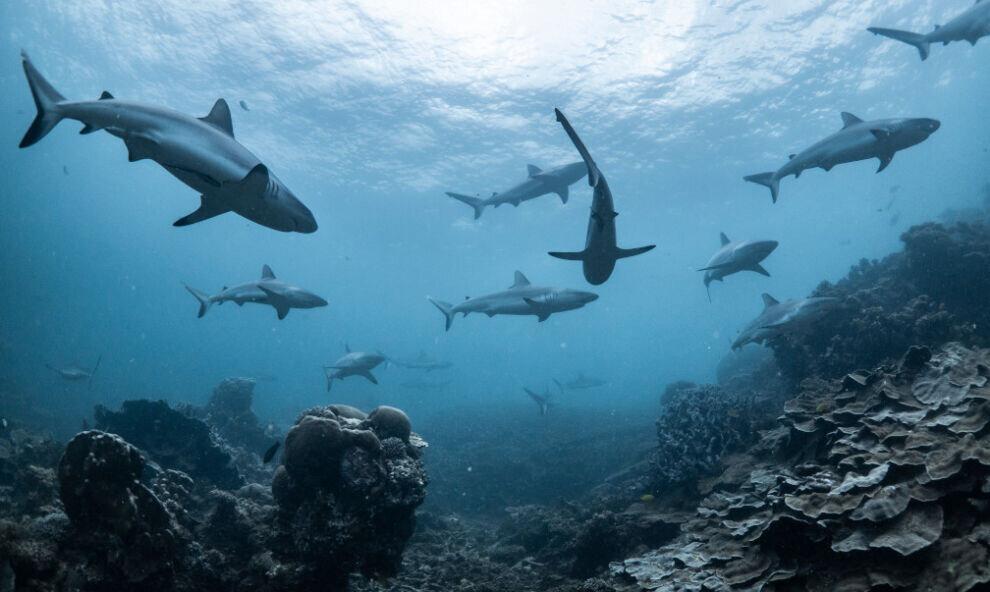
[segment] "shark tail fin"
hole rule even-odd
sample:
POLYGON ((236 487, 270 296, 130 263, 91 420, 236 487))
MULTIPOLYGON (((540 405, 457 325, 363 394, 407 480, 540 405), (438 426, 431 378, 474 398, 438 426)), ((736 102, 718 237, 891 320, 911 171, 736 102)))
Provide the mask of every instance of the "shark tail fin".
POLYGON ((450 192, 447 192, 446 195, 470 206, 474 209, 474 219, 476 220, 480 218, 484 209, 488 204, 483 200, 479 198, 450 192))
POLYGON ((207 294, 201 291, 195 289, 185 284, 183 284, 188 291, 199 301, 200 305, 198 313, 198 318, 202 318, 209 309, 212 303, 211 297, 207 294))
POLYGON ((871 27, 866 30, 872 33, 900 41, 911 45, 917 48, 922 61, 924 61, 928 58, 930 51, 930 44, 926 36, 907 31, 885 28, 871 27))
POLYGON ((626 258, 636 256, 647 252, 655 248, 656 245, 649 245, 630 249, 617 248, 616 258, 619 259, 626 258))
POLYGON ((47 135, 63 117, 58 104, 66 100, 42 75, 33 65, 26 54, 22 51, 22 63, 38 113, 31 126, 18 147, 23 148, 33 145, 47 135))
POLYGON ((768 172, 744 177, 744 180, 750 182, 766 186, 770 189, 773 203, 776 203, 779 191, 779 181, 773 172, 768 172))
POLYGON ((446 323, 445 327, 448 332, 452 325, 454 318, 453 308, 451 304, 428 297, 426 298, 444 314, 446 323))

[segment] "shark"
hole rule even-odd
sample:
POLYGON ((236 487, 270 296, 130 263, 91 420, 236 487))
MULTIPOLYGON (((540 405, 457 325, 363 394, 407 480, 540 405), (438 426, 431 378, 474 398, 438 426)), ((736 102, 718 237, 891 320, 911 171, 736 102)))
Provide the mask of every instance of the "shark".
POLYGON ((782 303, 765 292, 762 296, 764 304, 764 309, 762 313, 745 327, 732 345, 732 350, 737 350, 749 343, 764 343, 768 340, 781 335, 794 333, 804 329, 816 320, 833 305, 838 302, 838 298, 828 297, 815 297, 797 300, 788 300, 782 303))
POLYGON ((579 373, 576 377, 564 383, 554 380, 562 389, 565 387, 571 390, 577 390, 595 388, 603 386, 607 384, 606 380, 587 376, 583 373, 579 373))
POLYGON ((526 387, 522 388, 538 406, 540 414, 543 417, 547 416, 550 408, 552 405, 551 396, 548 386, 545 390, 544 394, 540 395, 526 387))
POLYGON ((76 365, 70 365, 58 367, 46 364, 46 367, 52 371, 61 378, 68 381, 80 381, 92 379, 99 367, 102 357, 101 355, 97 360, 92 369, 86 369, 76 365))
POLYGON ((654 249, 655 244, 631 249, 622 249, 617 246, 615 219, 618 214, 614 208, 613 197, 606 179, 597 166, 586 147, 560 109, 555 109, 556 119, 562 126, 576 148, 581 155, 587 169, 589 184, 594 188, 592 205, 586 237, 585 250, 578 252, 567 252, 553 251, 548 254, 562 260, 582 261, 584 277, 592 285, 602 285, 611 275, 618 259, 636 256, 654 249))
POLYGON ((918 50, 921 60, 925 61, 929 56, 931 43, 941 43, 946 46, 951 42, 964 40, 975 46, 979 39, 990 34, 990 0, 976 0, 975 4, 948 22, 943 26, 935 25, 934 30, 926 34, 920 34, 908 31, 870 26, 867 30, 873 34, 883 36, 903 42, 913 46, 918 50))
POLYGON ((239 306, 248 303, 268 304, 274 308, 280 321, 284 319, 292 308, 305 309, 326 306, 328 302, 315 294, 277 279, 271 268, 267 264, 262 267, 261 279, 231 287, 223 287, 217 295, 212 296, 184 284, 185 288, 200 302, 198 318, 203 318, 213 303, 220 304, 229 301, 234 302, 239 306))
POLYGON ((201 194, 200 208, 176 221, 173 226, 188 226, 231 211, 260 225, 286 232, 313 233, 318 228, 311 212, 257 157, 234 138, 230 108, 224 99, 218 99, 208 115, 198 118, 165 108, 117 99, 105 90, 98 100, 68 101, 37 70, 26 54, 22 52, 22 63, 37 110, 37 116, 20 143, 21 148, 29 147, 42 139, 63 119, 77 120, 84 124, 80 134, 88 134, 103 130, 123 140, 128 151, 129 162, 151 159, 181 181, 201 194))
POLYGON ((386 360, 385 356, 379 353, 352 352, 349 346, 345 345, 346 354, 331 365, 323 367, 327 380, 327 391, 330 391, 334 380, 339 380, 351 376, 363 376, 377 386, 378 382, 370 371, 386 360))
POLYGON ((446 331, 450 330, 456 314, 461 312, 464 317, 471 313, 483 313, 491 317, 498 315, 533 315, 538 317, 539 322, 545 321, 551 314, 578 309, 598 299, 598 295, 590 292, 552 287, 534 286, 521 271, 515 271, 514 282, 508 289, 479 297, 469 298, 455 305, 429 297, 426 298, 443 313, 446 321, 446 331))
POLYGON ((388 362, 397 366, 411 369, 424 370, 428 372, 450 368, 453 364, 448 361, 433 359, 428 356, 424 350, 417 358, 408 360, 401 360, 393 358, 388 358, 388 362))
POLYGON ((711 300, 709 286, 712 281, 724 281, 724 277, 743 271, 752 271, 770 277, 769 273, 760 263, 775 250, 779 243, 772 240, 751 240, 732 242, 724 232, 720 234, 721 248, 711 257, 706 266, 697 271, 705 271, 704 282, 710 302, 711 300))
POLYGON ((534 165, 530 164, 527 168, 528 175, 526 179, 503 192, 496 192, 486 199, 450 192, 445 193, 450 197, 468 205, 474 209, 474 220, 479 219, 486 207, 491 206, 496 208, 504 204, 511 204, 518 207, 523 201, 531 200, 549 193, 556 193, 564 204, 568 203, 569 193, 569 186, 576 182, 587 173, 584 163, 578 162, 561 166, 545 171, 534 165))
POLYGON ((770 189, 773 203, 778 199, 780 179, 793 174, 797 179, 806 169, 821 168, 828 173, 835 165, 876 158, 881 162, 876 173, 881 172, 889 166, 896 152, 921 143, 941 127, 938 120, 927 118, 906 118, 865 121, 847 111, 840 114, 844 125, 842 129, 799 153, 790 155, 789 161, 776 171, 757 174, 744 177, 746 181, 766 186, 770 189))

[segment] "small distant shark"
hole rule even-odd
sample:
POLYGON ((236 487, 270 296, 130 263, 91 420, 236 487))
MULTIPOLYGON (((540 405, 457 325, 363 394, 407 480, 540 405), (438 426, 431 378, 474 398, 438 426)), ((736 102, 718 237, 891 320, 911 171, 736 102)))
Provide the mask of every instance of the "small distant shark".
POLYGON ((424 370, 428 372, 450 368, 453 364, 451 362, 429 358, 424 350, 416 359, 408 360, 400 360, 392 358, 388 358, 388 362, 397 366, 412 369, 424 370))
POLYGON ((843 129, 799 153, 790 155, 790 161, 775 172, 769 172, 743 177, 747 181, 765 186, 770 189, 773 202, 777 201, 780 180, 791 174, 798 178, 805 169, 821 168, 828 172, 836 165, 874 158, 879 158, 880 164, 877 173, 881 172, 890 164, 896 152, 921 143, 941 127, 938 120, 926 118, 909 118, 866 121, 844 111, 841 115, 844 125, 843 129))
POLYGON ((762 313, 754 320, 746 326, 732 345, 733 350, 739 349, 748 343, 764 343, 768 340, 783 334, 793 333, 802 330, 820 317, 838 299, 830 297, 819 297, 796 300, 789 300, 782 303, 765 292, 762 296, 765 307, 762 313))
POLYGON ((586 279, 591 285, 599 285, 605 282, 610 276, 618 259, 635 256, 652 250, 656 245, 651 245, 630 249, 617 248, 615 217, 619 214, 615 211, 612 195, 607 182, 585 146, 567 119, 559 109, 555 109, 556 118, 561 124, 582 157, 587 169, 589 184, 594 187, 593 199, 586 238, 585 250, 578 252, 548 252, 551 256, 561 259, 583 262, 583 272, 586 279))
POLYGON ((506 290, 474 298, 469 298, 459 304, 454 305, 427 297, 445 316, 447 332, 449 330, 456 314, 461 312, 465 317, 470 313, 483 313, 491 317, 498 315, 533 315, 538 317, 539 322, 545 321, 551 314, 578 309, 598 299, 598 294, 575 290, 551 287, 533 286, 520 271, 516 271, 513 285, 506 290))
POLYGON ((92 369, 85 369, 75 365, 71 365, 60 367, 56 367, 46 364, 46 367, 51 370, 62 379, 69 381, 79 381, 92 379, 99 367, 102 357, 100 356, 92 369))
POLYGON ((378 382, 370 371, 386 360, 385 356, 379 353, 351 352, 349 346, 345 345, 346 354, 331 365, 323 367, 327 378, 327 392, 331 390, 332 382, 351 376, 363 376, 377 386, 378 382))
POLYGON ((930 44, 942 42, 944 46, 954 41, 967 41, 975 46, 979 39, 990 34, 990 0, 976 0, 975 4, 943 26, 936 25, 933 31, 927 34, 919 34, 903 30, 875 27, 866 29, 876 35, 882 35, 911 45, 917 48, 922 61, 928 58, 930 51, 930 44))
POLYGON ((565 387, 571 390, 577 390, 595 388, 606 385, 607 381, 605 380, 586 376, 584 373, 579 373, 575 378, 565 383, 554 380, 562 389, 565 387))
POLYGON ((538 406, 539 408, 540 415, 544 417, 548 415, 549 410, 552 405, 550 392, 548 386, 545 390, 544 394, 540 395, 525 387, 522 388, 538 406))
POLYGON ((705 271, 704 282, 710 302, 711 298, 709 286, 712 281, 724 281, 724 277, 743 271, 752 271, 770 277, 769 273, 760 263, 776 249, 779 243, 772 240, 752 240, 733 242, 724 233, 720 233, 721 247, 711 258, 706 266, 697 271, 705 271))
POLYGON ((239 307, 248 302, 271 305, 275 309, 280 320, 285 318, 291 308, 305 309, 325 306, 329 303, 322 298, 301 288, 277 280, 270 267, 266 263, 263 267, 260 280, 243 284, 229 288, 225 286, 217 296, 211 296, 184 284, 186 288, 200 303, 198 318, 203 317, 213 303, 221 304, 227 301, 235 302, 239 307))
POLYGON ((583 163, 579 162, 558 167, 544 171, 532 164, 528 165, 528 175, 527 179, 505 191, 493 193, 491 197, 484 199, 451 192, 445 194, 474 208, 474 219, 479 219, 487 206, 497 207, 503 204, 510 204, 517 206, 524 201, 528 201, 549 193, 556 193, 565 205, 569 196, 569 186, 576 182, 588 172, 583 163))
POLYGON ((22 51, 23 67, 39 113, 20 144, 21 149, 30 146, 43 138, 63 119, 73 119, 84 123, 83 135, 103 130, 125 141, 130 162, 146 159, 156 162, 185 184, 202 194, 200 208, 175 222, 174 226, 186 226, 232 211, 256 223, 279 231, 309 233, 317 231, 317 224, 310 210, 252 153, 234 139, 230 109, 225 100, 219 99, 206 117, 198 118, 165 108, 118 100, 105 90, 96 101, 68 101, 47 81, 22 51))

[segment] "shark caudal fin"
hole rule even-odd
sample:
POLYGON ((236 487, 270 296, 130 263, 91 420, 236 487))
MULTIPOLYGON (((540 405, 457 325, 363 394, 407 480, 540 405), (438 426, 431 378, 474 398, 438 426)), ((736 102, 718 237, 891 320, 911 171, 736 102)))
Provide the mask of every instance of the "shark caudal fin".
POLYGON ((446 195, 470 206, 474 209, 474 219, 476 220, 480 218, 484 209, 488 204, 483 200, 479 198, 450 192, 447 192, 446 195))
POLYGON ((768 172, 744 177, 744 180, 750 182, 762 185, 767 187, 770 189, 773 203, 776 203, 778 197, 779 187, 779 179, 775 178, 775 173, 771 172, 768 172))
POLYGON ((208 294, 190 287, 189 285, 183 284, 188 291, 199 301, 200 305, 198 313, 198 318, 202 318, 209 309, 212 303, 212 299, 208 294))
POLYGON ((917 48, 922 61, 924 61, 928 58, 930 51, 930 44, 926 36, 907 31, 885 28, 871 27, 866 30, 876 35, 880 35, 909 44, 917 48))
POLYGON ((656 245, 648 245, 646 246, 629 249, 617 248, 616 259, 626 258, 636 256, 645 253, 654 249, 656 245))
POLYGON ((41 74, 33 65, 24 51, 21 52, 22 63, 38 113, 31 126, 18 147, 23 148, 33 145, 47 135, 63 117, 57 104, 66 100, 41 74))
POLYGON ((452 325, 454 318, 453 306, 450 304, 442 301, 436 300, 431 297, 426 298, 443 313, 445 317, 445 327, 448 332, 452 325))

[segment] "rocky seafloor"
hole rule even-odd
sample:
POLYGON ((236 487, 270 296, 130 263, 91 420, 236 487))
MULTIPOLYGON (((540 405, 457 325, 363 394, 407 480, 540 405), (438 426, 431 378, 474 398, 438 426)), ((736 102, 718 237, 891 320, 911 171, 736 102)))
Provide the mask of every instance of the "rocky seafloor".
POLYGON ((978 223, 916 226, 903 235, 905 249, 880 261, 862 262, 837 284, 823 283, 814 294, 840 297, 843 303, 806 330, 730 356, 719 368, 717 386, 675 382, 659 393, 655 427, 571 409, 541 429, 512 415, 486 414, 483 430, 430 427, 429 448, 402 412, 385 406, 366 413, 341 404, 305 410, 285 434, 259 420, 251 410, 251 383, 230 378, 200 407, 134 399, 115 410, 97 408, 93 428, 60 443, 15 418, 0 434, 0 592, 54 590, 355 590, 360 592, 521 591, 581 592, 979 591, 990 590, 990 349, 990 308, 990 229, 978 223), (264 464, 260 456, 274 442, 284 442, 273 463, 264 464))

